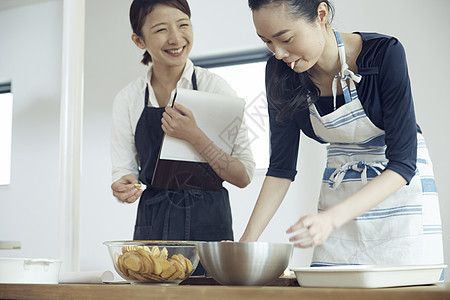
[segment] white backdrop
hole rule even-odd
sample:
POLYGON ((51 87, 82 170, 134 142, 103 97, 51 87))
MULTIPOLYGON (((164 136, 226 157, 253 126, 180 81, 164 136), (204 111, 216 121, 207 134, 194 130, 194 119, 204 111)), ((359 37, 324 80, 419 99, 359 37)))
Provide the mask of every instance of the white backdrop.
MULTIPOLYGON (((23 246, 21 250, 1 251, 0 256, 57 258, 58 194, 59 112, 61 56, 62 1, 54 0, 42 3, 0 11, 0 78, 11 78, 13 83, 14 106, 11 186, 0 186, 0 240, 20 240, 23 246)), ((115 94, 126 84, 144 72, 144 67, 140 66, 141 51, 131 43, 128 16, 130 0, 86 0, 85 100, 81 204, 81 271, 112 269, 103 240, 131 239, 137 205, 118 204, 111 195, 109 146, 111 106, 115 94)), ((333 24, 339 31, 375 31, 397 36, 406 48, 418 121, 424 131, 434 163, 442 209, 446 262, 450 262, 450 188, 446 181, 448 177, 446 172, 450 167, 448 130, 450 122, 446 115, 450 107, 446 89, 448 80, 450 39, 446 15, 450 7, 450 1, 434 0, 429 2, 404 0, 391 1, 387 0, 335 0, 337 13, 333 24)), ((244 0, 190 0, 195 39, 192 57, 263 47, 254 32, 250 13, 244 0)), ((302 137, 299 164, 299 173, 280 209, 262 236, 260 241, 287 241, 284 230, 303 214, 314 211, 325 154, 323 147, 302 137)), ((243 190, 229 187, 234 219, 235 239, 241 236, 264 178, 265 170, 257 170, 253 182, 243 190)), ((290 267, 307 265, 311 251, 296 250, 290 267)))

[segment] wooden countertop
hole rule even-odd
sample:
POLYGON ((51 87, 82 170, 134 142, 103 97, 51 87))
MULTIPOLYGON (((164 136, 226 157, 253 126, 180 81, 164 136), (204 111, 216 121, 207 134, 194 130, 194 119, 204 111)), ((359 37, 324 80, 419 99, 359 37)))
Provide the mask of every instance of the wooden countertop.
POLYGON ((226 299, 238 300, 242 299, 249 300, 255 299, 262 300, 295 299, 308 300, 329 299, 364 300, 377 299, 388 300, 393 299, 397 300, 408 299, 446 300, 450 299, 450 283, 439 283, 435 285, 407 287, 372 289, 323 288, 308 288, 287 285, 283 286, 248 287, 212 285, 189 285, 169 286, 114 284, 54 284, 49 285, 27 284, 0 284, 0 299, 109 299, 194 299, 198 300, 209 299, 217 300, 226 299))

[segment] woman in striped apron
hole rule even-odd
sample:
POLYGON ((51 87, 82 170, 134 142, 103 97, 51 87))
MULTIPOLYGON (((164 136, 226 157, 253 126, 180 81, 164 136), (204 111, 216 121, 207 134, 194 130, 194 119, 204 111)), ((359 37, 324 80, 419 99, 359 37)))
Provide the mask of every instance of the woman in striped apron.
POLYGON ((329 13, 333 9, 328 1, 312 0, 249 0, 257 33, 275 55, 267 63, 266 78, 271 135, 271 159, 266 178, 249 222, 241 240, 250 241, 258 238, 278 208, 295 176, 300 131, 321 143, 327 144, 327 161, 320 194, 317 214, 303 216, 286 231, 297 247, 315 247, 311 266, 321 266, 341 264, 399 264, 403 265, 438 264, 443 263, 442 232, 439 205, 430 158, 420 128, 416 123, 404 50, 397 39, 385 35, 364 33, 340 34, 331 28, 328 22, 329 13))

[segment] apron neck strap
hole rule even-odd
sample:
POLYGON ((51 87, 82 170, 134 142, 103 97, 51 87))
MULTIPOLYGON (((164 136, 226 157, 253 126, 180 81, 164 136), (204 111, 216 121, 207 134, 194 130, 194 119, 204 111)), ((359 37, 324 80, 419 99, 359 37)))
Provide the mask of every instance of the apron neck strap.
POLYGON ((196 76, 195 67, 192 74, 191 82, 192 80, 193 90, 198 90, 197 85, 197 80, 196 76))
POLYGON ((333 28, 333 31, 337 42, 338 50, 339 57, 341 65, 341 72, 349 67, 348 66, 346 63, 346 54, 344 44, 342 39, 339 33, 333 28))
POLYGON ((356 92, 356 86, 354 82, 359 83, 361 79, 361 75, 355 74, 350 70, 346 62, 346 56, 344 44, 342 39, 338 32, 334 29, 333 29, 336 39, 338 48, 338 52, 341 65, 341 70, 334 78, 332 83, 333 101, 333 106, 336 111, 336 103, 337 87, 338 79, 340 78, 341 85, 343 92, 345 103, 349 103, 353 100, 358 99, 358 96, 356 92), (346 84, 349 79, 350 87, 346 84))
MULTIPOLYGON (((192 80, 193 90, 198 90, 196 74, 195 70, 194 68, 191 79, 192 80)), ((145 98, 144 103, 145 103, 144 107, 148 107, 149 95, 148 82, 146 85, 145 94, 145 98)))
POLYGON ((148 106, 149 98, 149 94, 148 83, 146 84, 145 95, 145 102, 144 100, 145 104, 144 107, 147 107, 148 106))

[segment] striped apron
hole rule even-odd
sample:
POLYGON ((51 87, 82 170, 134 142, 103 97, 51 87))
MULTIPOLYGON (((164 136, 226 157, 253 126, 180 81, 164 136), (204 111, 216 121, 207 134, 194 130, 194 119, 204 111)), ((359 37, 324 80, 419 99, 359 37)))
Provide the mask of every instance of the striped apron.
MULTIPOLYGON (((377 206, 345 224, 333 232, 324 244, 315 247, 311 266, 320 266, 350 264, 380 264, 401 265, 442 264, 443 260, 442 231, 438 197, 435 185, 431 161, 422 134, 417 134, 417 170, 409 185, 406 185, 377 206)), ((319 212, 331 207, 357 191, 364 185, 383 171, 388 162, 385 153, 386 149, 384 131, 375 126, 365 113, 357 94, 355 83, 361 81, 361 76, 351 72, 345 60, 345 49, 341 38, 335 30, 342 70, 333 80, 334 111, 321 117, 314 104, 310 106, 310 118, 315 134, 325 142, 330 143, 327 147, 327 164, 324 172, 318 207, 319 212), (346 104, 336 109, 337 80, 340 80, 346 104)))

